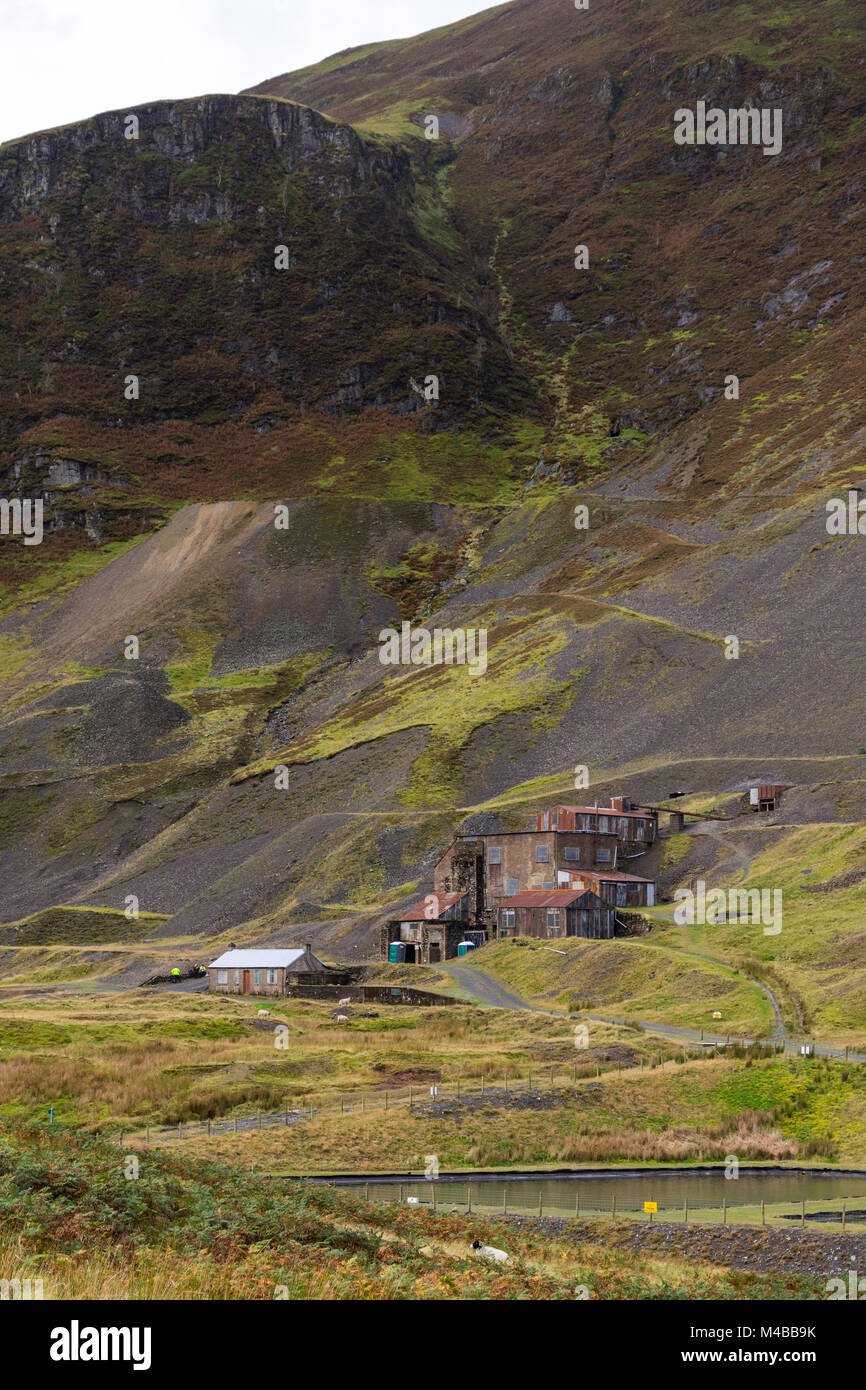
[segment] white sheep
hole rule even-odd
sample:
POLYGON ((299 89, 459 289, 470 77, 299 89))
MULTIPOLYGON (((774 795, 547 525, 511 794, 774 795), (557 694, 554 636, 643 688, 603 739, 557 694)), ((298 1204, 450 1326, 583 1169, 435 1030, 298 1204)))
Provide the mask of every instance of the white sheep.
POLYGON ((482 1245, 480 1241, 476 1240, 472 1242, 471 1248, 474 1252, 476 1257, 484 1258, 498 1263, 505 1264, 510 1263, 510 1258, 507 1253, 497 1248, 484 1245, 482 1245))
POLYGON ((351 997, 346 997, 339 1000, 339 1006, 346 1006, 350 1005, 351 1001, 351 997))
POLYGON ((270 1017, 270 1010, 260 1009, 258 1012, 257 1016, 261 1018, 262 1017, 270 1017))

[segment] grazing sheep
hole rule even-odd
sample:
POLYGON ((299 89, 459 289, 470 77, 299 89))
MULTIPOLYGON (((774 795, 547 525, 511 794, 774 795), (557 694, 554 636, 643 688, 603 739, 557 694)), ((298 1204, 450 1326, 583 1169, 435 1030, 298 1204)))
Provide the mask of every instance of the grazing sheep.
POLYGON ((351 997, 345 997, 339 1000, 339 1006, 346 1006, 350 1005, 351 1001, 351 997))
POLYGON ((264 1009, 259 1009, 257 1016, 260 1017, 269 1017, 269 1011, 264 1009))
POLYGON ((472 1242, 471 1247, 477 1257, 488 1259, 498 1263, 504 1264, 510 1262, 510 1258, 507 1253, 497 1248, 484 1245, 482 1245, 480 1241, 476 1240, 472 1242))

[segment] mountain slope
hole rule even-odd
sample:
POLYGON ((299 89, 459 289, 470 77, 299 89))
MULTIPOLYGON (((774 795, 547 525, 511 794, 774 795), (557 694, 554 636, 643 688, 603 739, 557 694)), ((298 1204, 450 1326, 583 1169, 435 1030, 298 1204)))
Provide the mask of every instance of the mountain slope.
MULTIPOLYGON (((552 798, 573 794, 573 766, 588 766, 593 797, 619 790, 656 801, 679 783, 712 799, 759 778, 800 783, 814 825, 861 820, 864 639, 855 615, 865 567, 860 536, 828 536, 824 503, 863 479, 863 19, 852 4, 685 4, 673 22, 660 0, 618 0, 597 13, 517 0, 454 27, 344 55, 238 95, 142 107, 138 142, 124 140, 124 112, 0 148, 0 278, 10 310, 0 330, 2 484, 7 496, 42 497, 48 534, 40 547, 0 538, 0 920, 10 924, 66 903, 121 912, 132 895, 148 913, 150 943, 296 935, 298 923, 335 954, 369 957, 380 917, 426 886, 434 860, 465 816, 497 815, 516 826, 552 798), (740 105, 751 99, 784 112, 783 151, 675 146, 673 112, 698 101, 740 105), (378 632, 403 620, 488 630, 488 670, 386 668, 378 659, 378 632), (139 400, 123 399, 127 374, 140 376, 139 400), (426 115, 439 114, 439 140, 424 138, 426 115), (589 269, 574 269, 575 244, 589 248, 589 269), (739 398, 723 394, 728 374, 739 376, 739 398), (292 264, 274 269, 280 243, 292 264)), ((828 1027, 866 1018, 859 976, 828 1027)), ((687 864, 724 875, 730 846, 719 842, 687 864)), ((33 927, 8 935, 5 967, 33 927)), ((818 977, 798 958, 805 994, 818 977)), ((663 881, 677 884, 675 846, 663 881)))

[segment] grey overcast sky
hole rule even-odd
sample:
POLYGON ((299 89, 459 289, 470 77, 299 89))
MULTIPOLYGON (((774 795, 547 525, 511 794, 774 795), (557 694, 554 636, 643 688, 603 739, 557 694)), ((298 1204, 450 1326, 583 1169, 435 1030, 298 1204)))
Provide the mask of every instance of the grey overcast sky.
POLYGON ((414 0, 0 0, 0 142, 100 113, 160 99, 239 90, 271 77, 318 61, 349 46, 414 35, 488 8, 496 0, 435 0, 427 5, 414 0))

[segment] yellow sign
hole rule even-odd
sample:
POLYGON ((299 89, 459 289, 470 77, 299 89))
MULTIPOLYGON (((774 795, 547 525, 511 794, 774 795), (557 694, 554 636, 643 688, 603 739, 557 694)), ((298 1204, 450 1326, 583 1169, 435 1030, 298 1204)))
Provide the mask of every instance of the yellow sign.
POLYGON ((658 1204, 654 1201, 644 1201, 644 1213, 656 1213, 658 1210, 658 1204))

